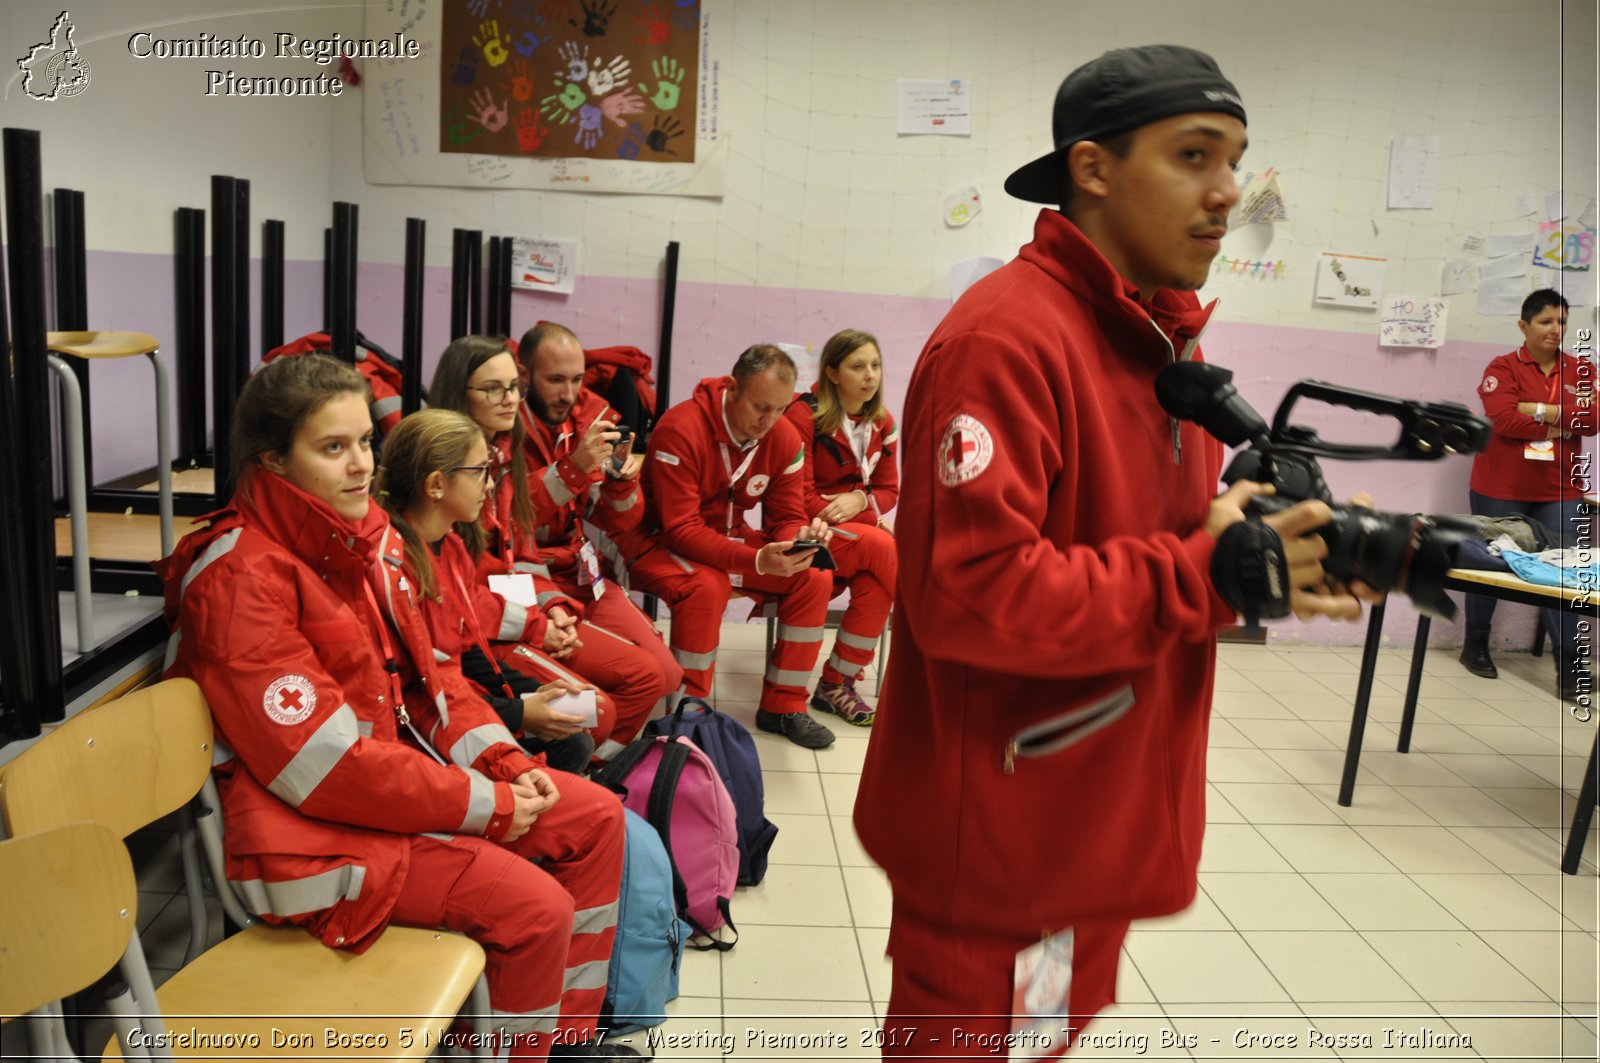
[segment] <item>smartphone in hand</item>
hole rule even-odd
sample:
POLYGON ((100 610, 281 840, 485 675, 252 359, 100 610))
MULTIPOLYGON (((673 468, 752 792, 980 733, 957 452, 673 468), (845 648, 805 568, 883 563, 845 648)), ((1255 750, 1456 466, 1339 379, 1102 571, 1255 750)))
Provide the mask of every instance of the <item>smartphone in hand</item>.
POLYGON ((785 552, 786 556, 800 553, 809 550, 815 550, 811 560, 811 567, 822 570, 832 571, 837 569, 836 563, 826 545, 819 540, 807 539, 796 539, 793 547, 785 552))

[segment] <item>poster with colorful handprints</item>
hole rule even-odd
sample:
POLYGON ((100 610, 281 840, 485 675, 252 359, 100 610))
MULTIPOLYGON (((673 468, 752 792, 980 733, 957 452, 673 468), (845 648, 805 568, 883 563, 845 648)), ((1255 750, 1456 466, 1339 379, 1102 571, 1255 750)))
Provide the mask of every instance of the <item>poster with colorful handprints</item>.
POLYGON ((440 57, 440 152, 693 162, 696 140, 687 134, 696 112, 700 0, 450 0, 445 4, 440 57))
POLYGON ((722 115, 721 69, 731 50, 732 0, 366 0, 366 36, 404 35, 420 42, 420 55, 414 60, 371 60, 364 65, 364 173, 370 183, 716 196, 724 192, 729 153, 722 115))

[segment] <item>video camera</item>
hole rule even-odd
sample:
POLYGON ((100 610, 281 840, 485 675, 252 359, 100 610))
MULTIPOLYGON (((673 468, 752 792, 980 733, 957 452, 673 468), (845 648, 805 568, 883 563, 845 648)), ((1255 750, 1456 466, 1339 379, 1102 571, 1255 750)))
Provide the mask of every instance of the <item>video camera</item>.
MULTIPOLYGON (((1256 518, 1313 498, 1326 502, 1334 516, 1318 533, 1329 549, 1321 567, 1340 581, 1361 580, 1378 591, 1403 591, 1425 615, 1453 618, 1456 606, 1443 591, 1443 578, 1454 563, 1460 543, 1478 532, 1471 520, 1454 516, 1387 513, 1333 502, 1317 457, 1351 460, 1437 460, 1451 454, 1475 454, 1489 444, 1491 422, 1459 404, 1407 401, 1314 380, 1293 384, 1276 411, 1271 429, 1231 384, 1233 372, 1210 363, 1178 362, 1163 369, 1156 378, 1157 400, 1171 416, 1196 423, 1227 446, 1251 445, 1235 456, 1222 477, 1227 485, 1245 479, 1273 485, 1276 494, 1252 498, 1246 515, 1256 518), (1400 423, 1400 440, 1389 446, 1331 444, 1322 441, 1314 430, 1289 423, 1294 404, 1302 397, 1392 417, 1400 423)), ((1268 618, 1288 614, 1287 589, 1282 592, 1243 596, 1268 618)), ((1277 590, 1276 577, 1266 572, 1258 588, 1277 590)), ((1252 624, 1257 617, 1248 608, 1241 610, 1252 624)))

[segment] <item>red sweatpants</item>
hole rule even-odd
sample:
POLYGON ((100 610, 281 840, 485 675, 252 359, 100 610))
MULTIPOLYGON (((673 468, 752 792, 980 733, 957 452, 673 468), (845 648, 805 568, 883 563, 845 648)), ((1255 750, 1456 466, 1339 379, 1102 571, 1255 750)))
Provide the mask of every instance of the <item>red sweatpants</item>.
MULTIPOLYGON (((973 935, 913 918, 896 905, 892 915, 888 952, 893 961, 891 995, 884 1023, 882 1058, 902 1060, 1006 1058, 1005 1036, 1011 1031, 1013 975, 1017 952, 1040 941, 1038 936, 1011 938, 973 935)), ((1053 1029, 1053 1051, 1040 1054, 1046 1058, 1061 1055, 1093 1016, 1113 1002, 1119 952, 1130 924, 1099 922, 1075 926, 1069 1012, 1053 1029)))
POLYGON ((475 837, 457 835, 447 841, 424 835, 413 836, 406 880, 391 916, 394 924, 461 931, 483 946, 487 955, 486 975, 495 1026, 515 1035, 544 1034, 543 1038, 519 1038, 517 1058, 544 1059, 552 1032, 560 1030, 564 1041, 592 1038, 603 1001, 616 920, 624 846, 623 808, 615 795, 579 776, 550 772, 561 797, 520 839, 500 845, 475 837))
MULTIPOLYGON (((658 596, 671 610, 670 646, 684 676, 679 694, 703 698, 710 696, 723 617, 733 589, 728 572, 690 561, 657 543, 630 565, 635 588, 658 596)), ((788 578, 744 575, 741 589, 778 600, 778 632, 767 667, 759 707, 773 713, 804 712, 810 673, 820 650, 828 601, 832 595, 831 573, 810 569, 788 578)))
POLYGON ((682 681, 682 671, 651 620, 629 599, 627 591, 610 579, 604 580, 605 590, 600 599, 594 599, 590 589, 579 585, 570 575, 556 574, 551 578, 563 592, 582 605, 584 611, 581 618, 627 639, 651 655, 661 672, 661 685, 664 692, 676 691, 682 681))
POLYGON ((885 529, 858 523, 833 526, 830 550, 838 566, 837 578, 849 588, 849 601, 840 623, 833 650, 825 663, 822 675, 823 682, 836 684, 855 679, 871 661, 892 607, 897 577, 897 555, 894 537, 885 529))

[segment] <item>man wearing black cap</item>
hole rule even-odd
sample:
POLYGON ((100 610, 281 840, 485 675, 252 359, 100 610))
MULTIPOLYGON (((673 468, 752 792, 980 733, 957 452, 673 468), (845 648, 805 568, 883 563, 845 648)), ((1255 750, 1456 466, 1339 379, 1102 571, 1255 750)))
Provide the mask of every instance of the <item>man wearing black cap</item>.
MULTIPOLYGON (((911 380, 902 432, 905 473, 897 535, 903 569, 926 574, 899 586, 896 641, 856 803, 855 824, 867 851, 887 870, 895 897, 889 944, 895 975, 884 1033, 886 1057, 993 1056, 997 1045, 1048 1057, 1061 1053, 1082 1023, 1113 1001, 1118 953, 1131 919, 1173 913, 1193 902, 1204 821, 1205 760, 1216 629, 1236 619, 1211 580, 1217 541, 1259 486, 1240 483, 1216 498, 1222 447, 1194 425, 1168 418, 1154 398, 1154 375, 1171 361, 1193 357, 1207 317, 1193 291, 1205 282, 1238 195, 1233 173, 1247 145, 1241 97, 1209 56, 1185 47, 1155 46, 1115 50, 1071 73, 1058 91, 1053 117, 1055 149, 1007 179, 1010 194, 1043 204, 1031 244, 963 296, 928 341, 911 380)), ((1323 588, 1321 540, 1307 534, 1329 518, 1322 503, 1303 503, 1269 519, 1268 543, 1286 558, 1297 614, 1357 617, 1359 602, 1323 588)))

